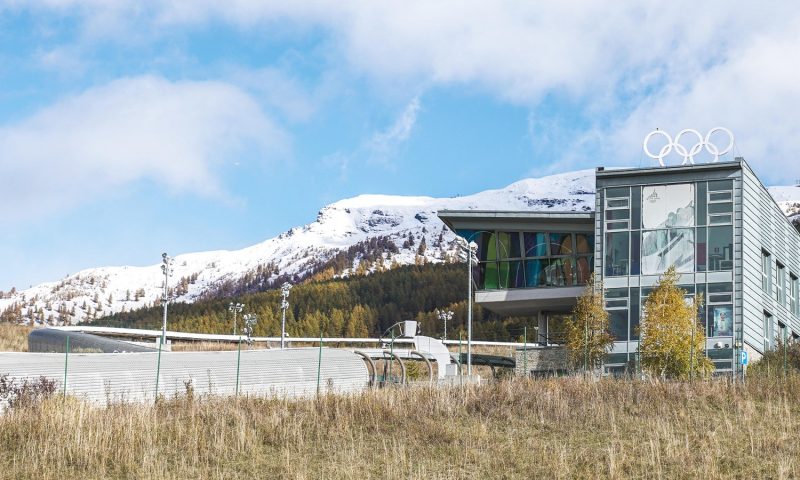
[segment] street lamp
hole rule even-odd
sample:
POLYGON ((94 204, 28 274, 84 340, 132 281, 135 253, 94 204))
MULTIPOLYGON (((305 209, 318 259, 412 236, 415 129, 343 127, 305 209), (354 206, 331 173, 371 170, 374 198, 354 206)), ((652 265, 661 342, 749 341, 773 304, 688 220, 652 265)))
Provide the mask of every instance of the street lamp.
POLYGON ((447 339, 446 335, 447 333, 447 322, 453 318, 454 312, 449 310, 436 310, 437 315, 439 319, 443 321, 444 324, 443 329, 443 340, 447 339))
POLYGON ((281 305, 282 314, 281 327, 281 337, 280 348, 283 349, 285 344, 285 339, 286 333, 285 329, 286 311, 289 306, 288 298, 292 285, 288 282, 284 282, 281 287, 281 294, 282 298, 281 305))
POLYGON ((161 343, 165 345, 166 339, 167 318, 168 304, 168 286, 169 278, 173 270, 172 266, 174 262, 173 258, 169 257, 167 253, 162 253, 162 263, 161 268, 164 275, 163 312, 163 319, 161 343))
POLYGON ((228 310, 233 313, 233 335, 236 335, 237 327, 236 319, 237 313, 242 311, 245 305, 241 303, 230 302, 228 310))
POLYGON ((244 326, 242 330, 245 334, 247 338, 246 340, 248 344, 252 344, 252 336, 255 324, 257 323, 257 315, 250 313, 243 315, 244 326))
POLYGON ((459 245, 464 251, 467 258, 468 274, 468 304, 467 327, 467 376, 471 375, 472 358, 471 354, 472 336, 473 304, 473 265, 477 264, 476 254, 478 246, 475 242, 470 240, 476 235, 483 232, 478 231, 466 238, 458 236, 459 241, 459 245))

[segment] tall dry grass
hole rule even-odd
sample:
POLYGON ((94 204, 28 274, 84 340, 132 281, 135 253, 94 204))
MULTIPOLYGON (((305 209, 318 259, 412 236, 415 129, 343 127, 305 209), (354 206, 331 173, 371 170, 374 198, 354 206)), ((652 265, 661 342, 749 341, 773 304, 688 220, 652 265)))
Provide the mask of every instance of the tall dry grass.
POLYGON ((441 389, 388 389, 355 396, 327 396, 319 399, 292 401, 251 398, 229 399, 174 399, 155 406, 119 405, 99 410, 74 399, 53 398, 38 406, 18 409, 0 417, 0 476, 11 478, 353 478, 800 478, 800 379, 794 376, 785 382, 767 378, 741 386, 723 382, 695 383, 648 383, 631 381, 564 379, 503 382, 477 387, 441 389))
POLYGON ((11 351, 18 352, 26 352, 28 346, 27 337, 33 328, 28 326, 3 322, 0 322, 0 352, 7 352, 11 351))

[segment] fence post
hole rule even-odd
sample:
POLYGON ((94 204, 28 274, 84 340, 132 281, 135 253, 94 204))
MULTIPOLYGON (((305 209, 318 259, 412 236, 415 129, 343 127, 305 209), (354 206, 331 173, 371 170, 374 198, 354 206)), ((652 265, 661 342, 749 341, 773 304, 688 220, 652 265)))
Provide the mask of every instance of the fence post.
POLYGON ((317 379, 317 395, 319 395, 320 391, 321 368, 323 337, 322 330, 320 333, 319 348, 318 360, 317 379))
POLYGON ((240 364, 241 344, 241 334, 239 337, 237 353, 236 381, 235 394, 237 397, 239 393, 240 368, 240 364))
POLYGON ((524 328, 524 345, 523 349, 524 369, 524 374, 526 378, 529 374, 528 370, 527 365, 527 325, 525 325, 524 328))
POLYGON ((63 395, 64 399, 66 398, 67 384, 68 360, 69 353, 70 349, 70 338, 68 334, 66 337, 65 355, 64 374, 63 391, 63 395))
POLYGON ((164 340, 162 335, 159 341, 159 345, 157 359, 157 371, 155 385, 155 397, 154 401, 157 402, 158 400, 159 383, 160 371, 160 365, 162 346, 164 340))

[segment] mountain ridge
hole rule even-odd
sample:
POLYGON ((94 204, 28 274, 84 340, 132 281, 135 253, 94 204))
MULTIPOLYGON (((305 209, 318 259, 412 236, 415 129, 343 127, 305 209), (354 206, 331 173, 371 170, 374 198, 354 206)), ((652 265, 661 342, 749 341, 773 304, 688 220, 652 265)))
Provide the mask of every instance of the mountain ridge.
MULTIPOLYGON (((505 187, 452 198, 367 194, 339 200, 321 208, 313 222, 292 228, 272 238, 240 250, 215 250, 175 255, 170 286, 170 301, 189 302, 217 295, 235 295, 243 288, 250 292, 271 288, 285 281, 297 282, 322 273, 342 276, 384 268, 391 264, 406 265, 421 262, 439 263, 455 260, 457 247, 455 235, 446 228, 436 214, 441 210, 594 211, 594 169, 590 169, 535 178, 522 179, 505 187)), ((110 266, 85 269, 54 282, 46 282, 24 290, 5 293, 0 300, 0 319, 46 323, 75 323, 122 311, 127 311, 158 304, 163 294, 163 275, 159 264, 144 266, 110 266)), ((772 187, 773 196, 787 215, 800 216, 800 187, 772 187)))

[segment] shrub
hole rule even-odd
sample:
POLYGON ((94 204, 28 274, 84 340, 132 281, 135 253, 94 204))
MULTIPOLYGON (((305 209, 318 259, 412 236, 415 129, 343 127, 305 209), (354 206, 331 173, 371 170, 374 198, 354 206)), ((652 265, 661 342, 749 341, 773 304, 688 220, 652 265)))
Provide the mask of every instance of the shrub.
POLYGON ((56 390, 56 381, 42 376, 35 380, 23 379, 21 383, 16 379, 4 374, 0 376, 0 411, 17 407, 28 406, 38 404, 44 399, 53 395, 56 390))
MULTIPOLYGON (((762 358, 748 366, 747 371, 747 376, 762 376, 769 377, 780 376, 784 374, 784 344, 782 340, 778 340, 777 344, 775 349, 767 351, 762 358)), ((786 349, 786 373, 796 373, 800 372, 800 342, 790 342, 785 345, 786 349)))

